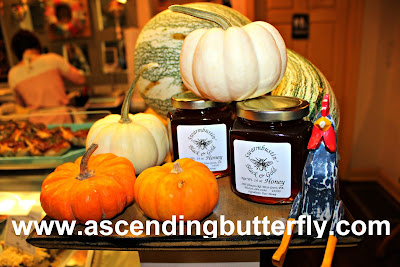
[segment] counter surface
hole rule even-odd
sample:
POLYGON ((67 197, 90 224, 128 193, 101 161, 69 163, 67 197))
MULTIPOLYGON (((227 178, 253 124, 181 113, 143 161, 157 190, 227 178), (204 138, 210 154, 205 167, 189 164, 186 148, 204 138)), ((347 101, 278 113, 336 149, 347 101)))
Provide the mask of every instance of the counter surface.
MULTIPOLYGON (((257 217, 261 222, 266 215, 270 223, 267 230, 271 233, 271 224, 278 220, 286 223, 287 218, 291 205, 268 205, 251 202, 243 199, 233 193, 230 187, 230 177, 218 178, 220 193, 219 203, 213 213, 201 221, 201 231, 199 236, 195 234, 195 226, 192 227, 192 234, 180 235, 178 222, 177 235, 164 235, 160 224, 160 234, 156 235, 154 225, 151 226, 151 231, 149 235, 143 234, 136 236, 129 232, 126 236, 121 236, 114 233, 108 236, 94 235, 85 235, 85 227, 81 225, 75 227, 73 235, 58 235, 54 229, 50 236, 43 235, 39 236, 34 230, 26 240, 32 245, 45 248, 93 249, 114 250, 196 250, 200 249, 225 250, 248 250, 273 249, 278 247, 282 236, 274 235, 264 235, 263 226, 260 222, 258 229, 262 235, 256 235, 255 228, 251 222, 257 217), (235 224, 235 231, 230 235, 220 235, 221 215, 225 215, 225 221, 230 220, 235 224), (213 227, 209 221, 215 221, 219 224, 216 228, 218 233, 218 238, 206 238, 207 232, 203 232, 203 227, 208 225, 208 229, 212 231, 213 227), (240 235, 237 230, 238 221, 241 221, 243 231, 246 231, 245 222, 250 220, 251 227, 247 227, 250 231, 244 235, 240 235)), ((125 209, 123 213, 113 219, 113 228, 118 220, 124 220, 129 224, 135 220, 140 221, 146 230, 146 221, 152 220, 145 216, 135 203, 125 209)), ((328 237, 318 238, 295 234, 291 242, 291 248, 317 247, 325 247, 328 237)), ((362 237, 351 235, 338 238, 338 246, 354 246, 362 241, 362 237)), ((351 223, 354 220, 346 208, 345 213, 345 219, 351 223)), ((129 230, 129 226, 121 225, 120 231, 129 230)), ((229 232, 229 224, 224 227, 229 232)), ((47 215, 44 220, 51 221, 47 215)), ((183 227, 184 232, 187 233, 187 228, 183 227)), ((173 230, 169 224, 168 230, 173 230)))

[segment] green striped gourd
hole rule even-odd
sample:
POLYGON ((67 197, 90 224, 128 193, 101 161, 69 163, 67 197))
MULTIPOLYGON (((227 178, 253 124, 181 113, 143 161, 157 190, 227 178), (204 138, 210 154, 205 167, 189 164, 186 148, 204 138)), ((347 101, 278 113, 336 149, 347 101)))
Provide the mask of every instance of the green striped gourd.
POLYGON ((308 60, 299 54, 287 48, 287 56, 288 56, 286 72, 281 82, 271 93, 273 95, 289 96, 307 100, 310 104, 310 109, 309 118, 312 122, 320 110, 323 96, 328 92, 330 99, 330 113, 335 122, 336 128, 338 129, 340 120, 340 116, 338 104, 333 91, 329 83, 323 74, 308 60))
MULTIPOLYGON (((135 74, 147 63, 153 62, 158 63, 161 67, 146 71, 136 86, 147 104, 158 114, 165 117, 172 108, 170 100, 171 96, 185 90, 180 74, 179 63, 179 57, 184 38, 191 32, 197 29, 219 27, 217 24, 190 16, 165 10, 153 17, 143 28, 138 38, 135 49, 135 74)), ((326 91, 330 94, 331 108, 331 114, 338 126, 339 122, 339 113, 336 99, 328 82, 318 69, 302 56, 288 49, 288 65, 283 80, 271 94, 299 97, 310 102, 310 119, 314 118, 320 108, 320 102, 326 91)), ((234 26, 242 26, 252 22, 242 14, 231 8, 222 5, 211 3, 192 3, 185 6, 207 10, 220 14, 229 19, 234 26)))

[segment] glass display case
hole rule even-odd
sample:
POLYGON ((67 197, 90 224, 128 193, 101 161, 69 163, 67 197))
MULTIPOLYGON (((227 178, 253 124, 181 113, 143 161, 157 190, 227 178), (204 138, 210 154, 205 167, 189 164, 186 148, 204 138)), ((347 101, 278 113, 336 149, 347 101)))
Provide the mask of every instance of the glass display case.
MULTIPOLYGON (((17 247, 10 246, 12 232, 10 220, 22 220, 28 216, 32 216, 32 212, 38 215, 39 220, 45 216, 40 204, 40 193, 43 180, 58 166, 66 162, 71 162, 80 156, 85 152, 85 147, 80 147, 72 146, 69 151, 65 151, 64 154, 51 156, 34 156, 29 154, 22 156, 10 156, 4 155, 0 156, 0 266, 73 266, 77 267, 94 266, 102 266, 100 265, 93 265, 94 252, 87 250, 82 251, 66 249, 44 249, 31 246, 25 242, 26 236, 21 238, 17 243, 17 247)), ((72 117, 72 123, 66 124, 57 124, 47 125, 45 129, 55 129, 60 126, 66 129, 70 129, 75 132, 81 129, 89 129, 95 121, 109 114, 109 111, 80 111, 76 110, 58 114, 72 117)), ((17 122, 24 125, 33 119, 39 120, 46 120, 46 117, 55 115, 53 111, 36 114, 25 114, 0 116, 0 125, 2 134, 0 138, 1 147, 0 151, 4 152, 4 146, 6 139, 4 134, 13 122, 17 122)), ((42 129, 43 126, 38 126, 35 130, 42 129)))

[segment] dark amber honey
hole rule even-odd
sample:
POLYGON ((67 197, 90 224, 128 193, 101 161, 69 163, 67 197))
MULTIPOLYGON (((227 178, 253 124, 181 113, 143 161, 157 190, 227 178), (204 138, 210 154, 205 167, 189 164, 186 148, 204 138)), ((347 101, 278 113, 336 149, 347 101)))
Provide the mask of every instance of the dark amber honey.
MULTIPOLYGON (((278 116, 279 110, 274 110, 276 105, 272 105, 272 113, 262 104, 259 109, 253 107, 249 113, 242 111, 238 105, 238 116, 233 125, 230 135, 231 161, 231 179, 232 189, 236 194, 245 199, 261 203, 271 204, 288 203, 292 202, 302 186, 302 172, 308 154, 307 143, 311 135, 312 123, 302 119, 308 112, 308 103, 301 102, 300 107, 293 107, 293 114, 278 116), (242 117, 252 118, 252 120, 246 119, 242 117)), ((290 107, 280 108, 285 112, 290 112, 290 107)))
POLYGON ((216 103, 209 100, 201 99, 191 94, 186 93, 186 95, 173 98, 172 104, 177 108, 168 114, 169 124, 170 144, 170 148, 173 160, 185 157, 188 157, 203 163, 218 177, 224 176, 230 173, 229 136, 229 132, 232 126, 235 115, 233 108, 227 103, 216 103))

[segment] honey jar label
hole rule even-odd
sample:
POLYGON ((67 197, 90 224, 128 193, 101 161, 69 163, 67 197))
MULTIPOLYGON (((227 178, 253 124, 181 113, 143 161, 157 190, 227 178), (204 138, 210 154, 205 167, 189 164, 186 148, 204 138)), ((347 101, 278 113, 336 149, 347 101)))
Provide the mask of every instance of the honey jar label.
POLYGON ((291 194, 291 143, 281 143, 259 142, 239 140, 234 140, 233 144, 234 148, 235 179, 237 191, 246 194, 265 197, 280 198, 288 198, 291 194))
POLYGON ((204 164, 212 171, 222 171, 226 170, 228 166, 227 149, 227 129, 225 124, 216 124, 212 125, 181 125, 177 126, 177 134, 179 158, 190 158, 204 164))

